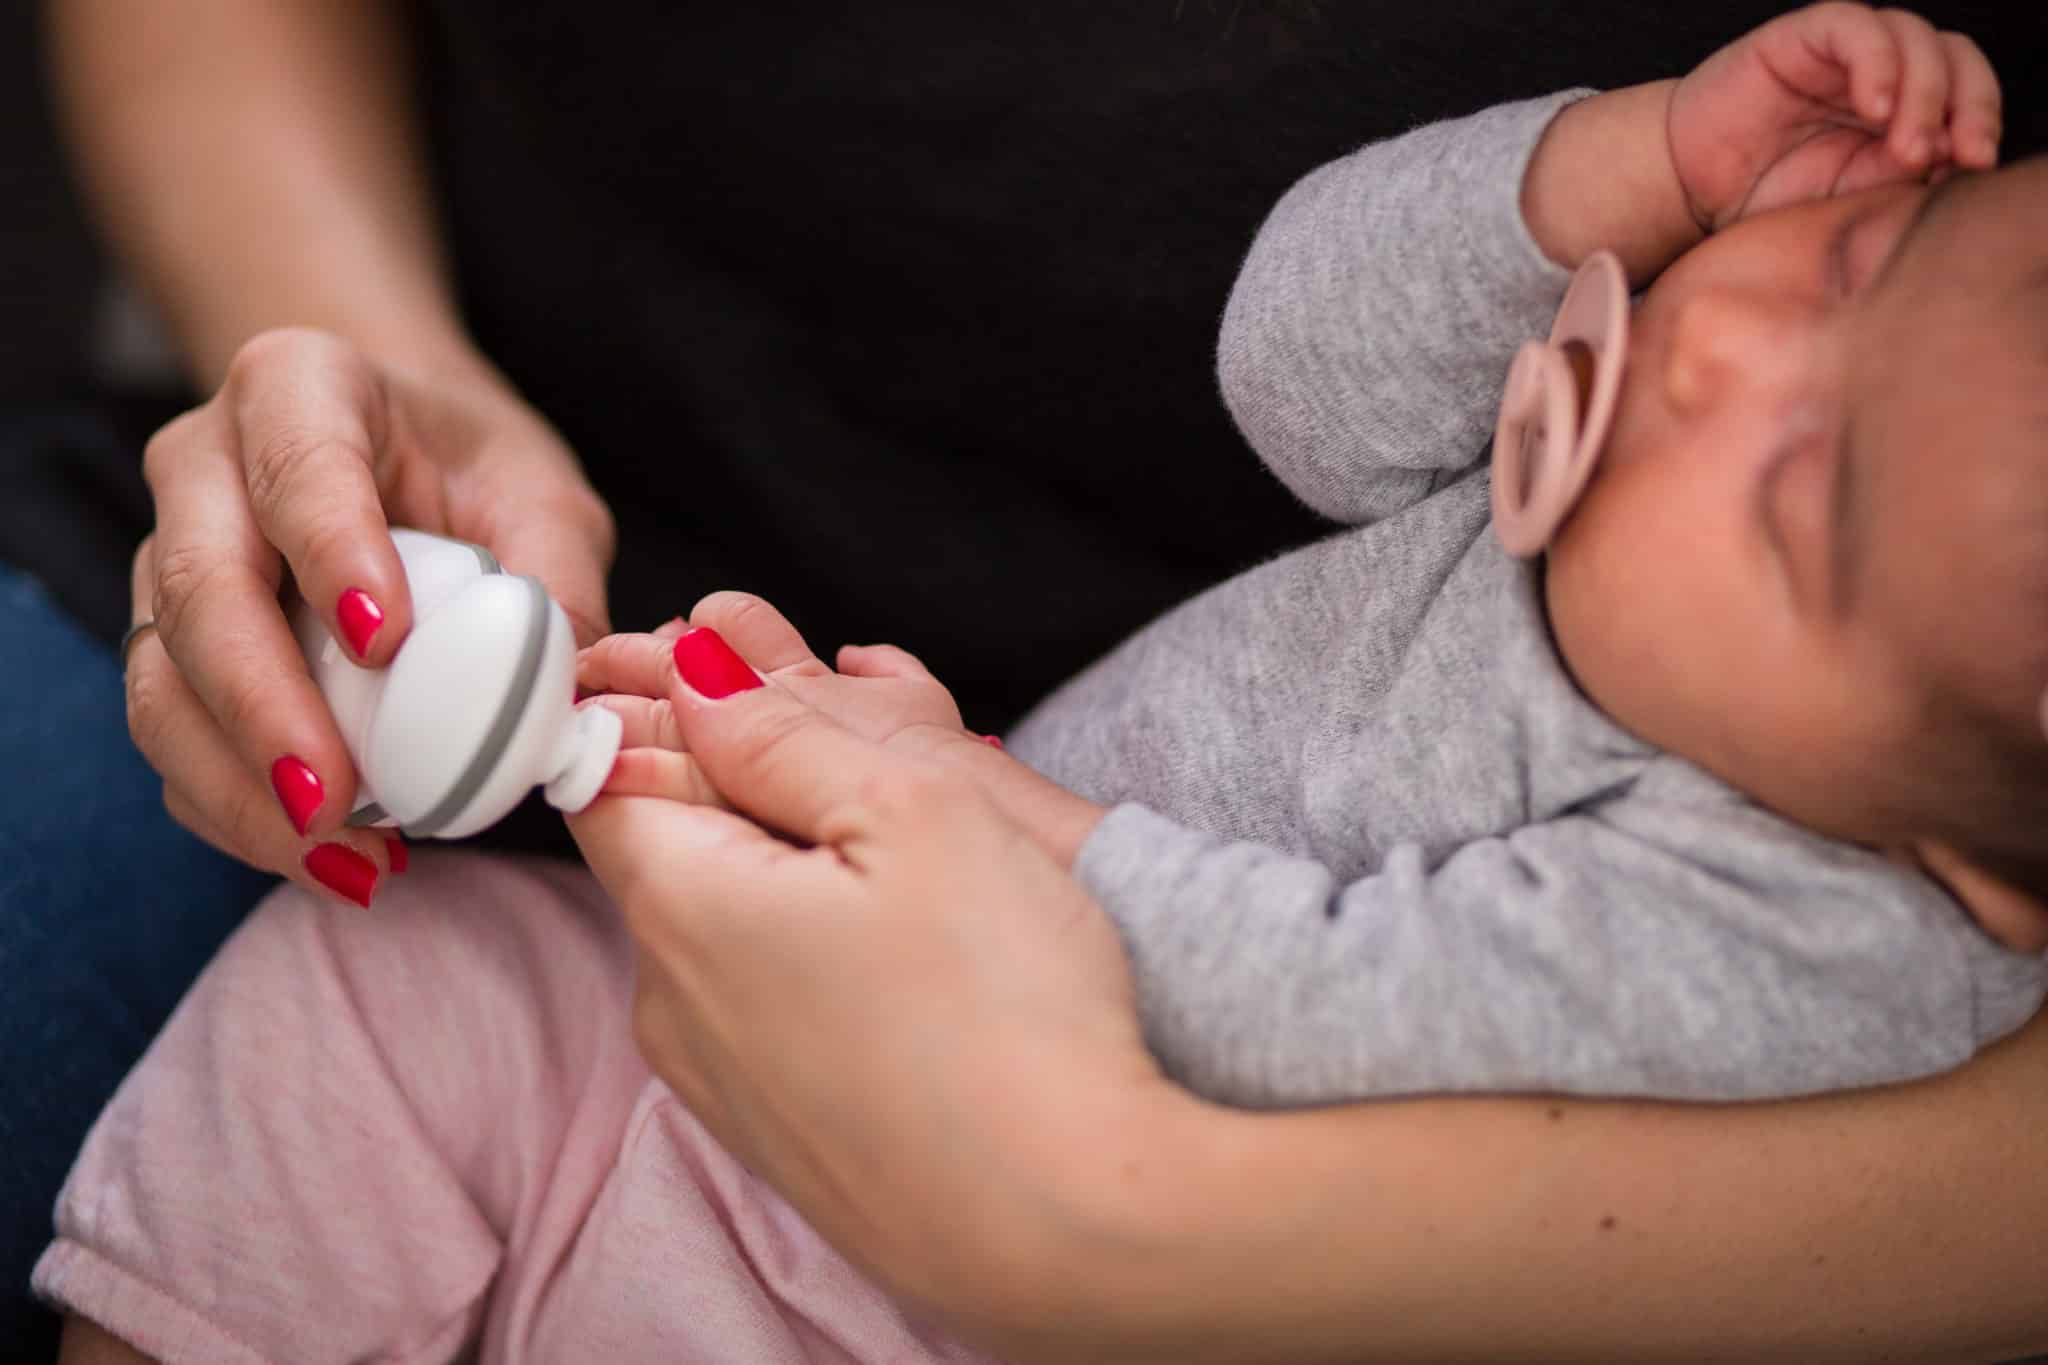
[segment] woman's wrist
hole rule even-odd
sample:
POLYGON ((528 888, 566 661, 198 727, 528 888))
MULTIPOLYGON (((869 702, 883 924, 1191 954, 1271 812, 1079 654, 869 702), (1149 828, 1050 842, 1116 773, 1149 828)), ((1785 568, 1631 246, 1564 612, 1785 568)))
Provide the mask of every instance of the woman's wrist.
POLYGON ((1106 808, 1066 789, 970 732, 927 725, 901 732, 904 747, 934 759, 972 778, 1009 818, 1024 828, 1031 838, 1061 869, 1070 871, 1083 845, 1107 812, 1106 808))
MULTIPOLYGON (((217 281, 175 282, 160 277, 146 282, 196 383, 209 390, 221 385, 251 342, 268 333, 302 330, 338 337, 380 367, 428 383, 489 384, 509 390, 507 382, 475 346, 439 281, 424 271, 411 280, 386 278, 373 288, 347 289, 348 268, 329 262, 312 279, 296 273, 297 266, 252 267, 250 287, 244 294, 222 296, 217 281)), ((386 263, 384 275, 401 277, 413 273, 400 263, 386 263)), ((318 259, 318 248, 309 244, 307 258, 318 259)))
POLYGON ((510 382, 476 345, 451 307, 428 299, 391 316, 352 324, 341 334, 378 365, 420 385, 430 387, 456 386, 516 402, 521 401, 510 382))
POLYGON ((1645 284, 1705 236, 1691 211, 1669 151, 1668 114, 1677 79, 1609 91, 1572 104, 1558 114, 1539 140, 1524 176, 1521 199, 1524 218, 1532 237, 1551 260, 1573 270, 1597 249, 1615 250, 1634 285, 1645 284))

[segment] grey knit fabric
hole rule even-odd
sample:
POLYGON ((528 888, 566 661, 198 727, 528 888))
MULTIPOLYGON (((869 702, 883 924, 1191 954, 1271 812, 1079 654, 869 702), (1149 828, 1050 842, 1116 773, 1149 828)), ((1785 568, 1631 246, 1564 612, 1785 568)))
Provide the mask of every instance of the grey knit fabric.
POLYGON ((1224 318, 1219 363, 1225 399, 1258 455, 1299 497, 1349 528, 1226 582, 1156 621, 1042 705, 1010 739, 1013 753, 1113 809, 1081 853, 1076 873, 1119 924, 1134 963, 1147 1039, 1173 1075, 1217 1101, 1271 1107, 1416 1092, 1538 1090, 1732 1101, 1871 1084, 1944 1071, 2026 1020, 2048 992, 2048 964, 1996 946, 1936 887, 1867 852, 1809 834, 1607 720, 1571 684, 1548 637, 1535 569, 1507 558, 1491 536, 1483 461, 1503 375, 1518 343, 1546 332, 1568 278, 1533 245, 1518 208, 1521 176, 1540 131, 1575 91, 1417 130, 1316 170, 1279 203, 1253 246, 1224 318))

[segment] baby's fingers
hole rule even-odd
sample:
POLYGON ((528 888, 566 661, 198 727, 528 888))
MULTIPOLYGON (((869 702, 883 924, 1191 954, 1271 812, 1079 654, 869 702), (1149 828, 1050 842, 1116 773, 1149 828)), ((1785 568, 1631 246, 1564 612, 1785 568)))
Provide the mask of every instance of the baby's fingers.
POLYGON ((680 750, 685 747, 671 704, 666 698, 654 698, 623 693, 608 693, 587 699, 579 705, 601 707, 619 716, 622 727, 620 746, 624 749, 651 747, 680 750))
POLYGON ((1896 42, 1900 72, 1896 111, 1886 134, 1887 147, 1895 161, 1912 171, 1922 171, 1949 155, 1947 124, 1951 93, 1950 59, 1940 34, 1925 19, 1902 9, 1888 9, 1878 14, 1896 42))
POLYGON ((691 804, 730 809, 729 804, 716 792, 691 756, 669 748, 623 748, 601 792, 606 795, 649 796, 691 804))
POLYGON ((622 633, 603 637, 580 652, 577 663, 577 686, 587 692, 628 694, 639 697, 664 698, 674 682, 673 639, 658 634, 622 633))
POLYGON ((1847 111, 1870 128, 1883 128, 1898 107, 1903 70, 1899 42, 1893 27, 1864 4, 1823 3, 1783 16, 1765 25, 1754 36, 1755 51, 1776 80, 1803 96, 1841 108, 1845 90, 1847 111))
POLYGON ((1952 158, 1957 164, 1972 169, 1989 169, 1997 164, 2003 121, 2002 94, 1999 81, 1987 57, 1973 40, 1960 33, 1946 32, 1938 34, 1949 72, 1948 127, 1952 158))

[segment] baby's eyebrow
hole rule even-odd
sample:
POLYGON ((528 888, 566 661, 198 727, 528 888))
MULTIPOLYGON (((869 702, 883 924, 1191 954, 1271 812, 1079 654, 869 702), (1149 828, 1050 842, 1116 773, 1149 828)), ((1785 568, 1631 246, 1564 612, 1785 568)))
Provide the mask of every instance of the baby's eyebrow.
POLYGON ((1927 193, 1916 206, 1871 285, 1872 292, 1882 288, 1909 252, 1933 216, 1937 205, 1953 201, 1955 189, 1969 180, 1969 176, 1953 176, 1927 193))
POLYGON ((1830 553, 1829 592, 1831 609, 1838 619, 1846 616, 1853 607, 1867 558, 1860 492, 1864 474, 1859 467, 1863 453, 1857 437, 1854 411, 1845 414, 1838 436, 1839 446, 1829 493, 1830 553))
MULTIPOLYGON (((1852 611, 1867 561, 1867 527, 1865 450, 1859 440, 1853 408, 1844 414, 1838 438, 1839 445, 1829 492, 1830 564, 1828 589, 1831 609, 1839 619, 1852 611)), ((1970 177, 1956 176, 1933 188, 1916 206, 1868 290, 1872 295, 1882 289, 1933 217, 1938 206, 1953 202, 1955 188, 1970 177)))

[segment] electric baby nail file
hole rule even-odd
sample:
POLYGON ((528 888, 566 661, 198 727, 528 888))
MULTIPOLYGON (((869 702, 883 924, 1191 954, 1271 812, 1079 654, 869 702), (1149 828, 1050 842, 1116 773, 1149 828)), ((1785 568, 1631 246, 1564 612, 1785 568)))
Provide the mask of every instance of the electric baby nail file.
POLYGON ((289 609, 292 625, 312 676, 331 708, 361 781, 350 825, 396 826, 410 837, 460 838, 502 819, 537 784, 550 804, 573 815, 596 798, 621 744, 619 716, 600 707, 574 707, 576 644, 567 616, 535 578, 507 574, 483 547, 417 531, 392 530, 413 601, 414 625, 387 668, 373 671, 355 665, 309 605, 300 600, 289 609))

